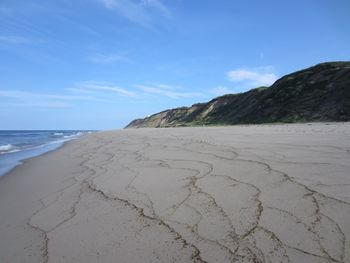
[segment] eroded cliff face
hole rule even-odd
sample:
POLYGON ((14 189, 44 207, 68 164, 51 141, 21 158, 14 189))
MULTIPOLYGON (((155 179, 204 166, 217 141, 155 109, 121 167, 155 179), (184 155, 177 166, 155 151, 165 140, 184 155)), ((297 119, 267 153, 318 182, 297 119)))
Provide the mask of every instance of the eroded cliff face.
POLYGON ((126 128, 157 127, 195 126, 204 125, 221 125, 240 124, 259 123, 292 122, 331 121, 350 121, 350 62, 327 62, 285 76, 276 81, 271 87, 260 87, 243 93, 235 94, 228 94, 214 99, 206 103, 201 103, 195 104, 190 107, 182 107, 163 111, 155 114, 143 119, 136 119, 126 126, 126 128))

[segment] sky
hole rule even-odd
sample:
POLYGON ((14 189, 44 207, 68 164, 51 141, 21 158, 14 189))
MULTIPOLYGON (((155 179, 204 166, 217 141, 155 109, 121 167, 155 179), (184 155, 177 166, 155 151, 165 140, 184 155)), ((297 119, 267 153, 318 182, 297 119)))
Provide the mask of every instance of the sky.
POLYGON ((0 129, 91 129, 98 130, 122 128, 135 118, 141 118, 166 109, 208 101, 219 95, 243 92, 259 86, 268 86, 284 75, 322 62, 350 60, 350 0, 297 0, 291 1, 269 0, 82 0, 0 0, 0 129))

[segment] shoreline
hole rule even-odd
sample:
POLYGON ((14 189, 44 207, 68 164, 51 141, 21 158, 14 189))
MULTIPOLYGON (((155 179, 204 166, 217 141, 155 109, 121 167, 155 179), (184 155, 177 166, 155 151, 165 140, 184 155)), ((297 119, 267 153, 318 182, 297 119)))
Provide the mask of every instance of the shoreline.
POLYGON ((12 173, 16 173, 16 171, 14 171, 27 163, 31 162, 33 160, 49 154, 58 151, 62 148, 70 143, 71 143, 80 138, 76 138, 78 139, 71 140, 64 142, 57 146, 52 149, 46 151, 40 154, 30 157, 20 160, 18 164, 13 166, 11 169, 6 172, 2 174, 0 174, 0 183, 3 177, 4 178, 10 174, 12 173))
POLYGON ((0 240, 0 261, 5 262, 126 262, 229 262, 233 260, 240 262, 314 262, 347 262, 350 258, 350 193, 349 159, 350 147, 350 123, 335 124, 305 124, 272 126, 267 125, 153 129, 130 129, 99 132, 85 135, 65 143, 57 149, 26 160, 0 178, 0 234, 7 238, 0 240))
POLYGON ((46 154, 47 153, 57 150, 64 146, 64 145, 77 139, 87 134, 83 134, 78 137, 66 140, 60 141, 53 141, 49 143, 42 145, 37 146, 36 148, 30 149, 26 149, 19 151, 15 152, 3 153, 0 157, 1 157, 6 160, 6 159, 10 159, 11 161, 7 164, 8 168, 3 169, 3 171, 0 170, 0 179, 9 173, 14 169, 17 167, 22 165, 26 161, 36 157, 39 157, 46 154), (12 155, 18 155, 20 156, 10 158, 11 156, 12 155))

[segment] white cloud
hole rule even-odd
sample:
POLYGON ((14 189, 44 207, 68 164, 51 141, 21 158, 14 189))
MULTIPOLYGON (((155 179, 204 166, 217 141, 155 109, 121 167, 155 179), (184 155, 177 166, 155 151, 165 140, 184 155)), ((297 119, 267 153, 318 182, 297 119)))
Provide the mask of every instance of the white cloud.
POLYGON ((147 94, 150 94, 163 96, 174 99, 185 98, 198 97, 202 97, 203 95, 202 93, 196 92, 187 92, 179 91, 180 87, 176 87, 162 84, 157 84, 155 85, 136 85, 134 86, 143 91, 147 94))
POLYGON ((167 7, 163 4, 161 0, 144 0, 140 2, 142 3, 142 5, 147 8, 153 8, 160 12, 163 16, 169 17, 170 16, 170 12, 167 7))
POLYGON ((152 18, 155 12, 163 16, 168 17, 170 16, 170 13, 166 6, 159 0, 140 0, 136 1, 130 0, 98 0, 103 3, 105 7, 116 12, 120 15, 135 23, 147 27, 151 26, 152 18))
POLYGON ((1 104, 0 107, 23 107, 34 108, 32 107, 39 108, 68 108, 72 106, 72 105, 69 104, 64 102, 46 102, 30 103, 24 102, 26 103, 9 103, 1 104))
POLYGON ((94 99, 93 97, 85 96, 66 95, 54 94, 49 94, 30 92, 18 90, 0 90, 0 98, 4 98, 6 99, 5 103, 3 102, 0 104, 6 104, 11 106, 32 107, 36 107, 59 108, 72 106, 68 102, 77 101, 93 101, 94 99))
POLYGON ((77 100, 91 100, 94 99, 88 96, 82 96, 66 95, 48 94, 29 92, 17 90, 0 90, 0 97, 4 97, 21 100, 43 99, 47 99, 64 101, 77 100))
POLYGON ((268 71, 269 68, 258 68, 256 69, 238 69, 232 70, 227 73, 227 75, 230 81, 241 84, 243 86, 251 86, 251 88, 253 88, 259 86, 268 86, 272 84, 277 80, 277 76, 273 73, 268 71))
POLYGON ((66 90, 70 92, 81 94, 87 94, 92 95, 96 93, 95 91, 85 89, 81 88, 67 88, 66 90))
POLYGON ((165 98, 176 99, 195 98, 193 99, 206 98, 205 94, 198 92, 187 92, 182 87, 164 84, 156 84, 136 85, 135 84, 131 90, 114 85, 104 81, 85 81, 76 83, 74 86, 67 88, 59 93, 50 93, 38 91, 12 90, 4 89, 0 89, 0 107, 6 105, 14 107, 31 107, 54 108, 59 108, 77 106, 81 103, 110 103, 114 104, 127 99, 131 103, 135 102, 148 101, 148 102, 156 97, 165 98))
POLYGON ((124 62, 132 64, 134 62, 124 54, 104 54, 98 53, 100 54, 95 54, 89 57, 89 59, 91 62, 98 63, 105 63, 105 64, 117 62, 124 62))
POLYGON ((87 90, 104 91, 116 93, 124 97, 126 97, 135 98, 139 96, 134 92, 114 85, 110 85, 106 82, 86 81, 87 82, 82 82, 78 84, 80 90, 87 90))
POLYGON ((82 94, 87 94, 96 96, 100 96, 108 94, 115 93, 123 97, 133 98, 136 99, 149 98, 149 96, 155 96, 166 97, 174 99, 197 97, 203 97, 203 94, 198 92, 189 92, 183 91, 182 87, 163 84, 156 84, 136 85, 132 86, 139 90, 131 90, 127 89, 102 81, 86 81, 84 82, 80 82, 76 84, 76 87, 67 89, 72 92, 82 94))
POLYGON ((58 108, 69 107, 77 104, 77 102, 94 103, 109 103, 114 104, 118 102, 118 97, 130 97, 135 98, 136 94, 128 91, 124 89, 113 86, 109 86, 96 82, 89 82, 89 87, 85 83, 85 87, 71 88, 66 89, 66 92, 61 94, 51 94, 38 92, 31 92, 20 90, 0 90, 0 105, 6 105, 16 107, 29 107, 58 108), (112 96, 114 92, 117 96, 112 96))
POLYGON ((130 97, 136 97, 136 95, 135 93, 119 87, 115 86, 98 86, 94 87, 93 88, 93 89, 100 90, 102 90, 114 92, 119 94, 123 96, 130 97))
POLYGON ((170 90, 181 90, 182 88, 178 86, 173 86, 165 84, 152 84, 155 86, 161 89, 170 90))

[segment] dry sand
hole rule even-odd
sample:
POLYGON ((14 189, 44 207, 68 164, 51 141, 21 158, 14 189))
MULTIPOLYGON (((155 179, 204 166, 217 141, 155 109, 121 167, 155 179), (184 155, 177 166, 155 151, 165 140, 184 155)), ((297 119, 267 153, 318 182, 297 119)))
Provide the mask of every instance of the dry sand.
POLYGON ((116 262, 120 263, 157 262, 350 262, 350 123, 337 124, 237 126, 231 127, 161 129, 140 129, 103 132, 87 135, 55 151, 27 161, 0 179, 0 262, 116 262))

